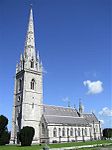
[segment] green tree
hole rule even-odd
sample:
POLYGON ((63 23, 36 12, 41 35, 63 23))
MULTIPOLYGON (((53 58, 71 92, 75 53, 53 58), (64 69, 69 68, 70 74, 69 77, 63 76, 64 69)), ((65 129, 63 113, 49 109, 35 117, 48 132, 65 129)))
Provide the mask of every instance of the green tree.
POLYGON ((19 139, 21 143, 21 146, 30 146, 32 142, 35 132, 34 128, 32 127, 26 126, 22 128, 19 133, 19 139))
POLYGON ((8 120, 5 116, 1 115, 0 118, 0 145, 10 144, 9 143, 10 137, 10 133, 9 133, 7 128, 8 122, 8 120))
POLYGON ((105 128, 103 131, 103 137, 106 138, 112 138, 112 128, 105 128))

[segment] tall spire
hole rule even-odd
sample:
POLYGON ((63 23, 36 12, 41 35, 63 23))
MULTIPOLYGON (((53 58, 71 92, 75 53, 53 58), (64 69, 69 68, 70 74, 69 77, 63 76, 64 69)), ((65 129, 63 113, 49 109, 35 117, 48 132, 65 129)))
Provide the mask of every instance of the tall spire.
POLYGON ((27 34, 25 43, 25 47, 24 54, 25 58, 32 59, 36 60, 34 59, 36 59, 35 44, 34 31, 33 15, 33 13, 32 9, 31 7, 30 12, 29 20, 27 34))

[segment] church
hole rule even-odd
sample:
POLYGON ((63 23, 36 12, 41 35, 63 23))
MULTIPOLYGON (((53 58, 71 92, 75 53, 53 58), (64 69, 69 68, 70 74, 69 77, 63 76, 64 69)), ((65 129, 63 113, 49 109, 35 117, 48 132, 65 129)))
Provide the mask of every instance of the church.
POLYGON ((59 106, 47 105, 43 103, 43 67, 41 62, 40 61, 39 54, 38 50, 36 53, 34 31, 33 12, 31 7, 30 12, 28 26, 25 44, 24 50, 24 54, 21 54, 19 63, 16 66, 15 82, 14 89, 13 114, 12 112, 12 127, 10 143, 11 143, 15 144, 19 142, 18 139, 18 132, 25 126, 32 126, 35 130, 35 134, 33 139, 33 143, 49 143, 68 142, 83 141, 90 140, 94 140, 101 139, 101 126, 100 122, 97 118, 94 113, 87 113, 83 112, 83 107, 80 101, 79 105, 79 109, 68 107, 59 106))

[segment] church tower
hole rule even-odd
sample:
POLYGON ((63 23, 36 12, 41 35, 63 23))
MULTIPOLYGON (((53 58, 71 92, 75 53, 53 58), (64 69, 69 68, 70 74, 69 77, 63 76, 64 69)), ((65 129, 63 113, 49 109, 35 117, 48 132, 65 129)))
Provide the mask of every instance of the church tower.
POLYGON ((24 54, 20 56, 20 62, 17 64, 16 69, 15 81, 14 96, 13 112, 12 119, 12 126, 11 139, 11 143, 16 143, 17 141, 17 134, 23 126, 30 126, 34 127, 35 131, 35 135, 33 141, 33 142, 38 143, 39 141, 39 126, 41 118, 43 111, 42 107, 43 101, 43 89, 42 70, 42 63, 40 63, 39 54, 39 52, 36 53, 35 43, 34 30, 33 16, 32 7, 30 10, 30 14, 29 18, 27 34, 25 43, 24 54))

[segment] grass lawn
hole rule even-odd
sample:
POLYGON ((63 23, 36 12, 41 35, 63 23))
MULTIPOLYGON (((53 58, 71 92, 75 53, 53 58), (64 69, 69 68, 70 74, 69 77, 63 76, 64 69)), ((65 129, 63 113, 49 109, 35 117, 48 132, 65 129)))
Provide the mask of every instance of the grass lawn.
MULTIPOLYGON (((97 144, 112 143, 112 141, 108 140, 101 140, 103 141, 98 140, 100 141, 93 141, 81 142, 77 142, 65 143, 49 144, 48 146, 51 148, 55 148, 68 147, 77 146, 88 145, 97 144)), ((23 147, 15 145, 9 145, 5 146, 0 146, 0 150, 38 150, 42 149, 44 145, 40 146, 38 145, 34 145, 26 147, 23 147)), ((87 149, 84 148, 79 150, 98 150, 94 148, 85 148, 87 149)))
MULTIPOLYGON (((95 148, 88 148, 78 149, 81 150, 100 150, 105 147, 97 147, 95 148)), ((104 148, 109 148, 109 150, 112 149, 112 146, 107 146, 104 148)))
POLYGON ((112 141, 110 140, 100 140, 98 141, 92 141, 80 142, 76 142, 64 143, 58 144, 60 143, 56 144, 52 144, 48 145, 51 147, 49 148, 54 148, 67 147, 78 146, 87 145, 98 144, 111 143, 112 143, 112 141))

